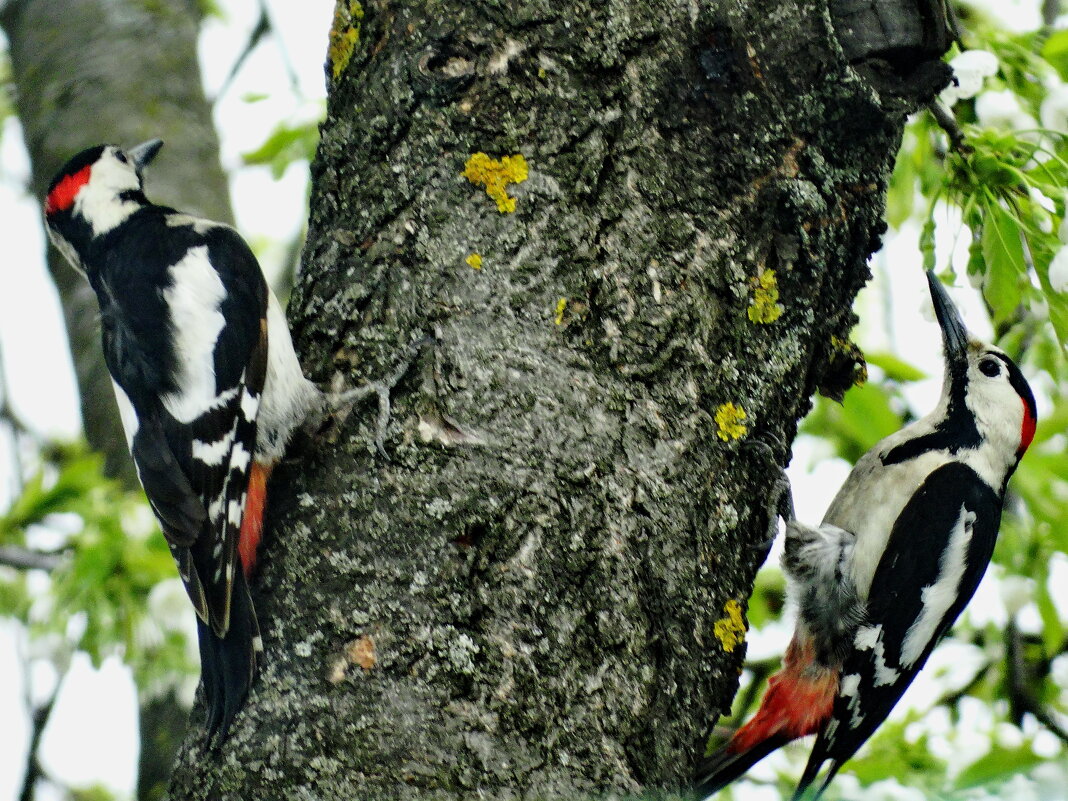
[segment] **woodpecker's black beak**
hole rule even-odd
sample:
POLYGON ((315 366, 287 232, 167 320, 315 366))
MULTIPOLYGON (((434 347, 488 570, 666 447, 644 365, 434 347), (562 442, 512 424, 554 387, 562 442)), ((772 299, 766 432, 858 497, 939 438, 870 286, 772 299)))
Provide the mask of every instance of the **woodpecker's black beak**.
POLYGON ((937 320, 941 328, 947 362, 951 365, 964 365, 966 358, 969 336, 958 311, 942 283, 934 275, 932 271, 927 271, 927 277, 937 320))
POLYGON ((127 155, 132 161, 139 173, 147 164, 153 160, 163 146, 163 140, 156 138, 143 143, 126 151, 127 155))

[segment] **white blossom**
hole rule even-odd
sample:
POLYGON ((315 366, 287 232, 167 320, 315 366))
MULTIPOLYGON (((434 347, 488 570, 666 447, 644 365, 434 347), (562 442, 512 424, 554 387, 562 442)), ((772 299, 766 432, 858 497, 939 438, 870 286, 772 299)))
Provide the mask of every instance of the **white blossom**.
POLYGON ((1059 82, 1056 86, 1050 87, 1040 106, 1040 118, 1044 128, 1068 134, 1068 85, 1059 82))
POLYGON ((993 76, 998 71, 998 62, 993 54, 984 50, 968 50, 958 55, 949 62, 955 77, 954 83, 941 92, 940 98, 945 105, 952 106, 959 100, 973 97, 979 93, 982 88, 985 78, 993 76))
POLYGON ((1061 293, 1068 291, 1068 245, 1060 249, 1054 256, 1049 266, 1048 273, 1048 280, 1053 291, 1061 293))
POLYGON ((1001 581, 1001 591, 1002 601, 1005 605, 1005 610, 1010 617, 1015 617, 1035 596, 1035 581, 1021 576, 1006 576, 1001 581))
POLYGON ((1010 90, 986 91, 975 100, 976 117, 983 126, 1012 130, 1027 130, 1037 128, 1037 123, 1033 117, 1023 110, 1016 94, 1010 90))

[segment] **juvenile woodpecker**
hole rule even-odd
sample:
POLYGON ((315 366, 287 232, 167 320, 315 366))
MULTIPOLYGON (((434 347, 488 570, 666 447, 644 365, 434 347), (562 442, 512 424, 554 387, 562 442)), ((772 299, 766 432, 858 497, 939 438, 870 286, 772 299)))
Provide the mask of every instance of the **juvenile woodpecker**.
POLYGON ((43 208, 50 238, 75 269, 87 276, 100 304, 104 358, 113 380, 127 441, 143 487, 164 534, 196 612, 209 737, 223 740, 253 681, 262 641, 247 582, 254 568, 262 531, 267 479, 295 429, 324 406, 324 395, 301 371, 282 311, 249 247, 232 228, 151 203, 143 192, 142 170, 158 153, 163 143, 157 139, 126 150, 108 144, 79 152, 59 172, 49 186, 43 208))
POLYGON ((1036 410, 1033 394, 1019 368, 1002 350, 971 338, 942 284, 930 273, 926 274, 945 350, 945 375, 940 401, 931 413, 879 442, 858 461, 817 529, 801 524, 788 511, 783 564, 799 616, 780 671, 770 679, 759 710, 728 743, 699 766, 696 787, 701 798, 720 790, 769 753, 797 737, 818 735, 794 798, 804 797, 826 761, 830 767, 812 798, 820 797, 842 764, 852 756, 884 720, 972 596, 990 560, 998 532, 1006 484, 1035 434, 1036 410))

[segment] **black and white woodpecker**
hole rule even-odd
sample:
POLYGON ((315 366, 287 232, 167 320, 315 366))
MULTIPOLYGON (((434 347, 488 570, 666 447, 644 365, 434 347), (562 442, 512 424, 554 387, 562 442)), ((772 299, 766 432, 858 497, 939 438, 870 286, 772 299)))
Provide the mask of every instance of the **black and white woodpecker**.
POLYGON ((930 273, 926 274, 945 350, 945 375, 940 401, 931 413, 879 442, 858 461, 817 528, 802 525, 788 511, 783 566, 799 616, 781 669, 771 680, 758 712, 720 750, 706 759, 698 769, 696 785, 700 798, 716 793, 769 753, 796 738, 816 733, 817 737, 794 798, 819 798, 843 763, 852 757, 883 721, 972 596, 991 558, 999 528, 1006 484, 1035 435, 1036 409, 1033 394, 1019 368, 1002 350, 972 339, 942 284, 930 273), (825 763, 830 765, 818 790, 808 791, 825 763))
POLYGON ((100 304, 104 359, 111 374, 128 443, 141 483, 165 536, 196 612, 209 737, 221 742, 248 693, 262 646, 247 581, 254 567, 262 529, 267 480, 296 428, 325 409, 324 394, 302 374, 283 313, 250 249, 233 228, 151 203, 143 192, 142 171, 163 146, 158 138, 127 150, 108 145, 92 147, 71 158, 51 182, 43 207, 50 239, 73 266, 87 277, 100 304))

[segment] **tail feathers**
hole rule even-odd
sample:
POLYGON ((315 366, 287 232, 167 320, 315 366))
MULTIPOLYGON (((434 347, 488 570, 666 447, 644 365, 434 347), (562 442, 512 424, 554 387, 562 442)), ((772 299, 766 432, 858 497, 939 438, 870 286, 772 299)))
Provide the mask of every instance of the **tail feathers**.
POLYGON ((778 733, 745 749, 735 749, 733 740, 715 753, 704 759, 698 767, 695 788, 696 796, 701 799, 711 796, 745 773, 748 769, 773 751, 789 742, 793 738, 778 733))
POLYGON ((825 760, 816 758, 814 753, 809 762, 790 801, 818 801, 826 790, 841 766, 841 762, 833 760, 823 780, 818 789, 810 793, 809 788, 815 780, 825 760))
POLYGON ((245 700, 256 674, 257 660, 262 648, 258 623, 243 573, 237 570, 233 585, 229 626, 225 635, 220 637, 201 620, 197 620, 204 692, 207 709, 206 725, 209 742, 213 740, 216 748, 226 739, 230 726, 245 700))

